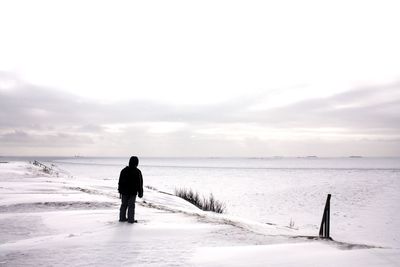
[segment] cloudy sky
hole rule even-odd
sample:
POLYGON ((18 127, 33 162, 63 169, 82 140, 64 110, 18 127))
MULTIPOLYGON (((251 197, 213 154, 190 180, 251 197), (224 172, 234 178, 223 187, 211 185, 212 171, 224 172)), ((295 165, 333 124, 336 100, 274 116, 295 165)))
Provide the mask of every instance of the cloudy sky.
POLYGON ((355 155, 372 156, 400 156, 400 15, 400 3, 396 1, 190 1, 39 1, 0 0, 0 155, 47 155, 124 156, 135 154, 142 156, 341 156, 355 155))

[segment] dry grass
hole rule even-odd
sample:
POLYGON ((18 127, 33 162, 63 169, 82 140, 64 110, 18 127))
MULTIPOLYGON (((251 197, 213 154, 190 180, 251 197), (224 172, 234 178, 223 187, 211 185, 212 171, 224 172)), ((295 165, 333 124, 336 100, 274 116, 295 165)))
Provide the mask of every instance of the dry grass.
POLYGON ((214 198, 213 194, 210 194, 208 198, 204 197, 205 196, 201 197, 198 192, 195 192, 191 189, 183 188, 179 188, 181 189, 175 189, 175 195, 184 199, 201 209, 205 211, 210 211, 218 213, 224 213, 225 211, 225 204, 219 201, 214 198))

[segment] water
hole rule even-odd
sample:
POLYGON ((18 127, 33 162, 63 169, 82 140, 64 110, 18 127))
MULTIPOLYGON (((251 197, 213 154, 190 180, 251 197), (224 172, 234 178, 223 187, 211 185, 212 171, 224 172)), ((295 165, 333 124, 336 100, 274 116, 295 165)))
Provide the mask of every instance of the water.
MULTIPOLYGON (((400 158, 309 158, 141 158, 139 167, 142 171, 144 178, 144 184, 172 194, 176 188, 191 188, 204 195, 212 193, 219 200, 225 203, 229 215, 250 219, 262 223, 271 223, 287 227, 291 221, 302 234, 317 234, 327 194, 332 194, 331 206, 332 228, 332 235, 342 240, 360 241, 368 243, 400 246, 400 234, 396 234, 400 224, 400 216, 396 214, 400 211, 400 158)), ((129 158, 44 158, 43 161, 52 162, 76 177, 84 177, 93 179, 93 185, 100 184, 104 190, 116 190, 120 170, 127 164, 129 158)))

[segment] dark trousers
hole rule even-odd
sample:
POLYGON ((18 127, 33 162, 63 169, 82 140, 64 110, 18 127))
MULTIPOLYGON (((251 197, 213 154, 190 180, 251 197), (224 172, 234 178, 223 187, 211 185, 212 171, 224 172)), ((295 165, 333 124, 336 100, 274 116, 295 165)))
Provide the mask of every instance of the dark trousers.
POLYGON ((122 194, 121 197, 120 217, 120 221, 124 221, 128 220, 128 222, 134 222, 135 214, 135 207, 136 195, 128 195, 122 194), (126 212, 128 208, 128 218, 126 218, 126 212))

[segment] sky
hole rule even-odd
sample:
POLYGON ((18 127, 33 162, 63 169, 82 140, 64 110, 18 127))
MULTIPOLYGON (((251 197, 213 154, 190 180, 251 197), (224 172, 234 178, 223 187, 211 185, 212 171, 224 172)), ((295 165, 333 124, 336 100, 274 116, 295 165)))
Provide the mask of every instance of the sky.
POLYGON ((262 157, 267 156, 400 156, 400 37, 400 3, 396 1, 182 1, 0 1, 0 155, 87 156, 230 156, 262 157))

